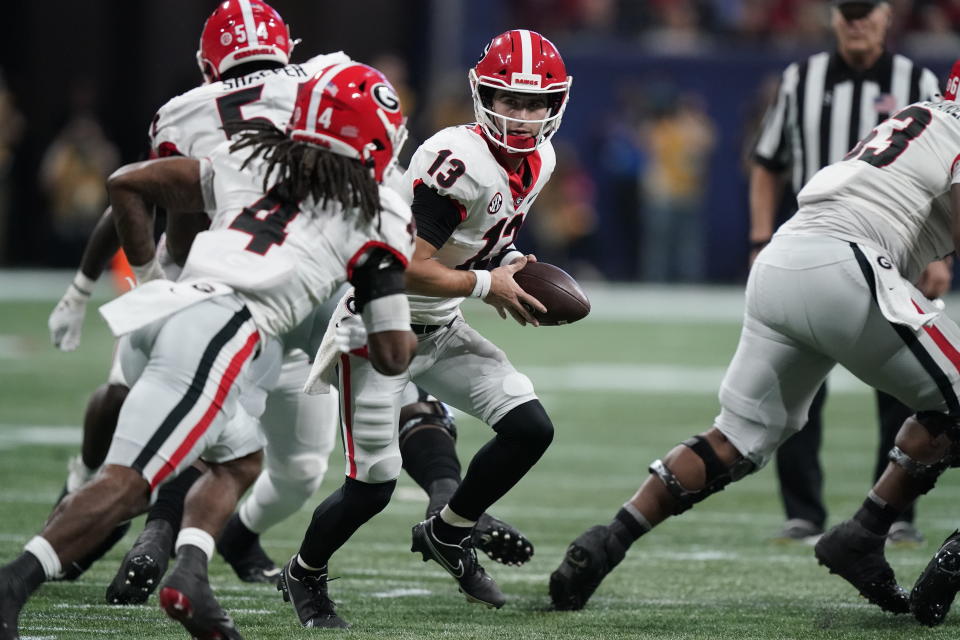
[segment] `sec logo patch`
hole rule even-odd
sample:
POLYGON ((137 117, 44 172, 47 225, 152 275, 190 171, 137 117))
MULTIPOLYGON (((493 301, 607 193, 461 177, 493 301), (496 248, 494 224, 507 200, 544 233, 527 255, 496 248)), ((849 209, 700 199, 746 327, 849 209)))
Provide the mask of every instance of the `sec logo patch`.
POLYGON ((493 197, 488 205, 488 213, 492 215, 498 213, 502 206, 503 202, 503 198, 500 192, 497 192, 493 197))

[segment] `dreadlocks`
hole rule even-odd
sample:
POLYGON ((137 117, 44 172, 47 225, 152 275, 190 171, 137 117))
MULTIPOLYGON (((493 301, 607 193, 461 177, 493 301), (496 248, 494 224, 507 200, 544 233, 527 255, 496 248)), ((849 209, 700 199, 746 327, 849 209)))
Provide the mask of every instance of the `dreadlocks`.
POLYGON ((293 140, 269 122, 252 120, 226 123, 224 129, 238 138, 230 147, 231 152, 250 147, 253 151, 240 168, 245 168, 254 158, 261 157, 268 163, 263 188, 268 191, 271 174, 277 171, 276 193, 286 201, 297 203, 311 196, 322 205, 332 200, 340 203, 345 209, 356 208, 369 219, 374 219, 380 213, 380 204, 378 186, 369 169, 358 160, 338 155, 317 145, 293 140))

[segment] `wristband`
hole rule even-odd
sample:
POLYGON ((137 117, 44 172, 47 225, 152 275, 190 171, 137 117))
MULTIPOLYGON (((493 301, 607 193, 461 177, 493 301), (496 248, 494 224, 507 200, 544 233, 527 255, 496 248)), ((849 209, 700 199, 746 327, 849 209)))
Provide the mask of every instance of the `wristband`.
POLYGON ((90 278, 83 274, 81 270, 78 270, 72 282, 72 286, 81 294, 86 297, 90 297, 97 280, 95 280, 90 278))
POLYGON ((469 297, 484 299, 489 292, 492 284, 492 277, 490 272, 485 270, 470 270, 476 276, 476 283, 469 297))
POLYGON ((405 294, 399 293, 373 299, 366 304, 362 312, 362 319, 368 335, 388 331, 397 331, 410 330, 410 314, 408 300, 405 294))

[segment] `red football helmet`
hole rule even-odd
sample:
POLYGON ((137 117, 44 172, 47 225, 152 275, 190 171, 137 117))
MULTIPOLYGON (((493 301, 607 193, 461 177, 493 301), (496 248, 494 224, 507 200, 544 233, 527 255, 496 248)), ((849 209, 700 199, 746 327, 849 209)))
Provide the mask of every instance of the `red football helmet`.
POLYGON ((399 99, 393 87, 381 72, 364 64, 351 62, 334 65, 319 72, 306 82, 300 85, 292 118, 287 127, 287 134, 293 139, 320 145, 339 155, 357 159, 370 168, 376 181, 381 183, 388 167, 395 162, 406 138, 407 133, 399 99))
POLYGON ((486 48, 482 57, 468 75, 473 98, 475 115, 489 140, 512 153, 529 154, 551 137, 559 127, 572 84, 572 76, 568 76, 562 59, 556 47, 539 33, 523 29, 508 31, 494 38, 486 48), (516 93, 545 95, 548 100, 547 118, 525 122, 541 123, 536 139, 507 135, 508 121, 517 122, 521 121, 493 112, 493 96, 496 88, 516 93))
POLYGON ((274 61, 286 65, 296 42, 291 40, 288 28, 277 11, 261 0, 223 0, 204 23, 196 59, 207 83, 219 80, 225 71, 242 63, 253 61, 274 61))

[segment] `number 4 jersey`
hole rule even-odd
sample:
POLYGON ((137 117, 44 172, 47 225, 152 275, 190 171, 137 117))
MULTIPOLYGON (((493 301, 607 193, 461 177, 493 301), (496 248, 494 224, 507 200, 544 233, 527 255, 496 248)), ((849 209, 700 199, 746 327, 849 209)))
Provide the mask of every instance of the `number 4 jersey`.
POLYGON ((282 336, 301 323, 315 307, 329 298, 338 287, 351 277, 353 267, 371 248, 390 250, 405 267, 413 251, 414 227, 409 207, 397 193, 388 187, 380 187, 381 213, 369 220, 357 209, 344 210, 338 203, 317 204, 311 198, 295 204, 280 200, 272 186, 265 194, 263 187, 265 164, 261 158, 253 161, 241 171, 247 152, 230 153, 226 141, 200 164, 206 212, 212 217, 210 229, 196 236, 180 281, 208 280, 229 285, 243 298, 260 329, 275 336, 282 336))
POLYGON ((960 105, 953 101, 916 103, 904 109, 882 123, 852 150, 845 159, 820 170, 798 194, 799 211, 778 231, 777 235, 800 235, 821 234, 857 242, 866 242, 889 254, 901 275, 909 281, 915 281, 929 262, 945 257, 954 250, 951 229, 950 187, 960 180, 960 105))
MULTIPOLYGON (((541 145, 538 150, 525 156, 516 172, 501 164, 477 125, 463 125, 443 129, 427 140, 417 149, 403 178, 403 196, 414 203, 414 213, 420 225, 424 212, 418 211, 414 196, 417 188, 428 187, 455 203, 459 220, 453 220, 452 231, 439 248, 434 258, 447 267, 459 269, 488 269, 498 265, 496 261, 513 244, 531 206, 556 167, 553 146, 548 142, 541 145)), ((415 324, 445 324, 455 315, 463 298, 444 298, 410 295, 411 319, 415 324)))

